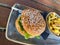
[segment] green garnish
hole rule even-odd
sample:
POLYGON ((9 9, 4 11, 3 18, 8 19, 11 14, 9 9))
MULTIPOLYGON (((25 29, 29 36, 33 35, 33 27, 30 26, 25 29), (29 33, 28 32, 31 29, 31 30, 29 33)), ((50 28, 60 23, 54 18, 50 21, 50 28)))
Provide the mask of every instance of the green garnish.
POLYGON ((21 17, 18 22, 22 31, 25 31, 25 34, 24 33, 25 39, 28 39, 31 35, 26 32, 23 27, 23 26, 21 22, 21 17))
POLYGON ((40 36, 36 36, 37 39, 40 39, 40 36))
POLYGON ((29 35, 26 31, 25 35, 25 39, 30 39, 28 38, 32 35, 29 35))
POLYGON ((24 29, 20 21, 19 22, 20 28, 23 32, 24 30, 24 29))
POLYGON ((21 17, 20 20, 18 22, 22 31, 24 31, 24 29, 21 22, 21 17))

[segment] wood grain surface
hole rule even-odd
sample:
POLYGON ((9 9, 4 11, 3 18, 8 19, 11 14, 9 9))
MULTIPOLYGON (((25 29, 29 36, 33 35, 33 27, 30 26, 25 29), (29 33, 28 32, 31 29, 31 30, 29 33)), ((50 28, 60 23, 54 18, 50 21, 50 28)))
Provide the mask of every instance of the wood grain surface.
MULTIPOLYGON (((31 0, 0 0, 0 3, 9 4, 7 5, 13 6, 13 4, 17 3, 25 5, 38 9, 46 11, 53 11, 53 10, 47 7, 45 7, 45 6, 38 3, 36 3, 31 0)), ((5 27, 6 27, 7 22, 10 11, 11 10, 3 7, 0 7, 0 26, 5 27)), ((42 0, 37 0, 37 2, 41 2, 48 5, 48 6, 51 5, 49 6, 54 6, 55 8, 60 9, 60 5, 54 3, 54 5, 52 1, 48 0, 44 0, 40 1, 42 0)))

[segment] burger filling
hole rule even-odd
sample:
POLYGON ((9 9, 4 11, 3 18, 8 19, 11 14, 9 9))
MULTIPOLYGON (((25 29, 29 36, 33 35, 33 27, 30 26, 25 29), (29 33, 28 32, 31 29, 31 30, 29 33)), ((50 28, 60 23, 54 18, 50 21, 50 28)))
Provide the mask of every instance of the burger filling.
MULTIPOLYGON (((18 22, 22 32, 23 31, 26 33, 24 35, 25 39, 29 39, 31 35, 27 33, 23 27, 22 23, 21 20, 22 22, 21 17, 18 22)), ((40 36, 36 36, 37 39, 40 39, 40 36)))

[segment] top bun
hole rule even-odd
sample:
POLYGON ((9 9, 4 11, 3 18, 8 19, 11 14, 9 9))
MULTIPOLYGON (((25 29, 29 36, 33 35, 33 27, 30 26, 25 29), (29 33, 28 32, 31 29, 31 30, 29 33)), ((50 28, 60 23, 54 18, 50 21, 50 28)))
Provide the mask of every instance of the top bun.
POLYGON ((42 15, 41 15, 39 10, 33 9, 26 9, 22 11, 21 18, 23 27, 27 33, 33 36, 38 36, 42 34, 45 30, 46 24, 44 19, 42 15))

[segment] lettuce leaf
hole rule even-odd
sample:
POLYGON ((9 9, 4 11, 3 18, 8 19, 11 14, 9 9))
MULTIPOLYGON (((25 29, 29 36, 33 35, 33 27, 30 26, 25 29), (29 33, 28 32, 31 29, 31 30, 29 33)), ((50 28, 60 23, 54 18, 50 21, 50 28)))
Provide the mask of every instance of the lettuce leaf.
POLYGON ((25 39, 29 39, 29 38, 31 35, 26 32, 24 36, 25 36, 25 39))
POLYGON ((18 22, 20 27, 23 32, 24 30, 24 29, 21 22, 21 17, 18 22))
POLYGON ((40 39, 40 36, 36 36, 37 39, 40 39))
POLYGON ((18 22, 21 29, 21 31, 25 31, 25 34, 24 33, 25 39, 28 39, 31 35, 26 32, 23 27, 22 23, 21 22, 21 17, 18 22))

